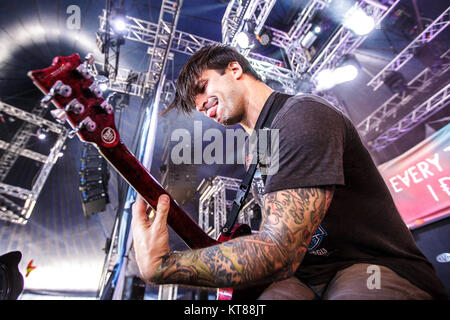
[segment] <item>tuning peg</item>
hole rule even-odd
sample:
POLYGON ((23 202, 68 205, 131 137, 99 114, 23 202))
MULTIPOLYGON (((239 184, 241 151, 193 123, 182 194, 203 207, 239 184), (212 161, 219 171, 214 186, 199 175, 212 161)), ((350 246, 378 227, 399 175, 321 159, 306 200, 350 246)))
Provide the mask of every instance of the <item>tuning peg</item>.
POLYGON ((51 115, 54 117, 57 122, 61 123, 65 123, 65 122, 67 119, 67 115, 65 111, 61 109, 50 110, 51 115))
POLYGON ((76 69, 85 79, 89 79, 92 78, 92 74, 90 73, 89 69, 86 64, 80 64, 76 69))
POLYGON ((92 93, 98 98, 102 97, 103 92, 102 91, 94 82, 89 88, 92 93))
POLYGON ((65 109, 66 111, 70 111, 75 113, 76 114, 81 114, 84 112, 85 108, 83 104, 82 104, 75 98, 68 103, 65 109))
POLYGON ((68 97, 71 95, 72 91, 71 87, 67 85, 66 85, 60 80, 58 80, 54 85, 52 88, 56 94, 58 94, 64 97, 68 97))
POLYGON ((68 136, 69 138, 73 138, 79 131, 80 129, 84 128, 90 132, 94 132, 97 127, 96 123, 89 117, 87 117, 81 121, 77 127, 70 131, 69 130, 68 136))
POLYGON ((112 114, 114 111, 114 110, 113 106, 106 101, 105 101, 100 105, 104 111, 108 114, 112 114))
POLYGON ((60 80, 59 80, 55 82, 55 83, 51 88, 47 94, 41 99, 40 104, 43 106, 47 107, 56 94, 58 94, 64 97, 68 97, 71 95, 72 91, 71 87, 67 85, 66 85, 60 80))
POLYGON ((92 53, 88 53, 85 57, 85 59, 84 57, 85 61, 88 65, 92 65, 94 63, 95 59, 92 53))
POLYGON ((96 131, 95 130, 97 126, 95 122, 89 117, 86 117, 80 124, 79 126, 85 128, 90 132, 96 131))

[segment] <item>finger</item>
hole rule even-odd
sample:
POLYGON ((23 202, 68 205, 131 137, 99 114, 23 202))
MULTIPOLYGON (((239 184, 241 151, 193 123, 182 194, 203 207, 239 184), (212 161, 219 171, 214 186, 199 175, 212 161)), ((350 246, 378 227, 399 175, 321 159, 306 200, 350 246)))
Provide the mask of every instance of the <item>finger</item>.
POLYGON ((159 197, 157 205, 157 213, 155 218, 155 222, 159 224, 166 224, 167 222, 167 218, 170 206, 170 199, 168 195, 163 194, 159 197))
POLYGON ((135 203, 132 206, 132 220, 133 222, 141 224, 148 223, 148 216, 146 212, 147 208, 147 204, 144 199, 140 196, 138 196, 135 203))

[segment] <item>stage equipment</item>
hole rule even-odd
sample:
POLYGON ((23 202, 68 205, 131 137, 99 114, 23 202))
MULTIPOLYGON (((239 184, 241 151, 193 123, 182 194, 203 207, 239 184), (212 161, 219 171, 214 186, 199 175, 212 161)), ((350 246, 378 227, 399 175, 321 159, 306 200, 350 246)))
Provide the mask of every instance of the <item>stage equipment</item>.
POLYGON ((23 123, 10 141, 0 141, 0 148, 5 150, 0 159, 0 198, 1 202, 0 219, 5 221, 23 225, 27 223, 30 217, 40 193, 54 165, 58 159, 68 134, 67 130, 63 125, 44 119, 43 116, 47 111, 47 104, 40 104, 34 107, 32 112, 27 112, 21 109, 0 101, 0 112, 23 121, 23 123), (21 187, 7 183, 8 175, 20 156, 25 157, 37 162, 42 167, 34 180, 31 189, 21 187), (48 156, 25 148, 31 136, 36 136, 36 127, 43 128, 58 136, 53 146, 50 146, 50 150, 48 156))
POLYGON ((364 10, 358 7, 353 7, 345 16, 343 26, 353 31, 357 35, 361 36, 369 34, 373 30, 375 26, 375 21, 373 17, 368 15, 364 10))
POLYGON ((106 161, 99 153, 93 145, 86 143, 83 146, 81 154, 79 175, 80 179, 79 185, 79 189, 82 201, 83 214, 86 218, 92 215, 106 210, 106 206, 109 202, 108 189, 108 183, 110 175, 106 161))
POLYGON ((407 46, 392 60, 376 75, 366 84, 376 90, 383 84, 386 77, 390 72, 399 70, 403 66, 412 58, 413 58, 417 50, 425 44, 429 43, 439 35, 450 23, 450 6, 440 15, 421 33, 407 46))

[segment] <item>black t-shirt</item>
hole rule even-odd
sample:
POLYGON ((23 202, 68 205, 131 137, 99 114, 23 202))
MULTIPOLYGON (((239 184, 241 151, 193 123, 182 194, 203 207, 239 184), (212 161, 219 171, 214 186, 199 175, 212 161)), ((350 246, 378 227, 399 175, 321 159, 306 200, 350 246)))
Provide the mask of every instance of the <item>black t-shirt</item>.
MULTIPOLYGON (((324 219, 315 233, 309 246, 308 251, 296 274, 303 281, 312 285, 326 283, 334 276, 337 271, 356 263, 367 263, 387 266, 409 281, 437 298, 446 298, 446 293, 431 264, 417 247, 411 234, 397 210, 387 187, 371 157, 350 120, 335 109, 324 99, 311 95, 297 95, 288 99, 273 120, 271 128, 279 130, 279 145, 278 172, 272 175, 255 175, 252 192, 257 199, 267 193, 281 190, 316 186, 335 185, 334 196, 324 219)), ((265 103, 273 103, 273 96, 265 103)), ((261 206, 264 200, 258 199, 261 206)))

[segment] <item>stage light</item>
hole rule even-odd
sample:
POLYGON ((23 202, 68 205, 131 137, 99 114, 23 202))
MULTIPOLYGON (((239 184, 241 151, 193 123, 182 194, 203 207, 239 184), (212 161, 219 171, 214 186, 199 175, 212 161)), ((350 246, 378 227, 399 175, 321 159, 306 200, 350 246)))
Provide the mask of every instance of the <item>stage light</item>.
POLYGON ((262 46, 266 46, 270 45, 273 37, 271 30, 267 29, 263 29, 263 31, 258 35, 256 35, 256 37, 258 41, 262 46))
POLYGON ((333 70, 327 69, 323 69, 325 70, 320 71, 315 80, 316 82, 316 89, 320 91, 330 89, 335 86, 336 82, 335 84, 334 74, 333 70))
POLYGON ((316 77, 316 89, 320 91, 330 89, 336 85, 354 80, 358 75, 360 67, 359 63, 353 55, 345 55, 338 61, 337 66, 334 70, 328 69, 322 70, 316 77))
POLYGON ((121 33, 126 29, 126 24, 123 18, 119 17, 115 17, 112 22, 113 29, 118 32, 121 33))
POLYGON ((241 31, 237 36, 236 40, 239 47, 243 49, 245 49, 249 48, 250 44, 250 37, 247 31, 241 31))
POLYGON ((355 66, 351 65, 347 65, 335 69, 333 73, 333 75, 337 80, 340 83, 346 82, 354 80, 357 76, 358 74, 358 70, 355 66))
POLYGON ((108 90, 108 86, 109 80, 104 74, 103 76, 103 72, 99 72, 99 74, 95 76, 95 83, 99 86, 100 90, 104 92, 104 91, 108 90))
POLYGON ((126 24, 125 13, 123 9, 119 8, 115 8, 112 10, 111 17, 111 25, 115 33, 122 35, 125 33, 127 25, 126 24))
POLYGON ((302 47, 309 49, 317 38, 317 36, 313 31, 309 31, 304 37, 301 42, 302 47))
POLYGON ((46 131, 44 129, 40 128, 39 127, 36 133, 36 137, 37 135, 38 139, 43 140, 45 140, 47 136, 46 131))
POLYGON ((246 20, 243 25, 243 26, 241 30, 236 36, 236 42, 238 46, 242 49, 251 49, 255 46, 257 39, 255 33, 254 35, 255 26, 254 22, 250 21, 251 20, 246 20))
POLYGON ((315 26, 313 30, 314 33, 317 34, 318 34, 322 31, 320 26, 315 26))
POLYGON ((374 29, 375 25, 375 21, 373 17, 369 16, 360 8, 354 7, 346 14, 343 25, 348 29, 352 30, 356 34, 361 36, 366 35, 374 29))
POLYGON ((101 83, 100 82, 99 87, 102 91, 106 91, 108 88, 108 84, 106 83, 101 83))
POLYGON ((408 85, 405 78, 400 72, 396 71, 392 71, 385 77, 384 82, 386 86, 390 89, 392 93, 397 94, 402 94, 407 91, 408 87, 408 85))

